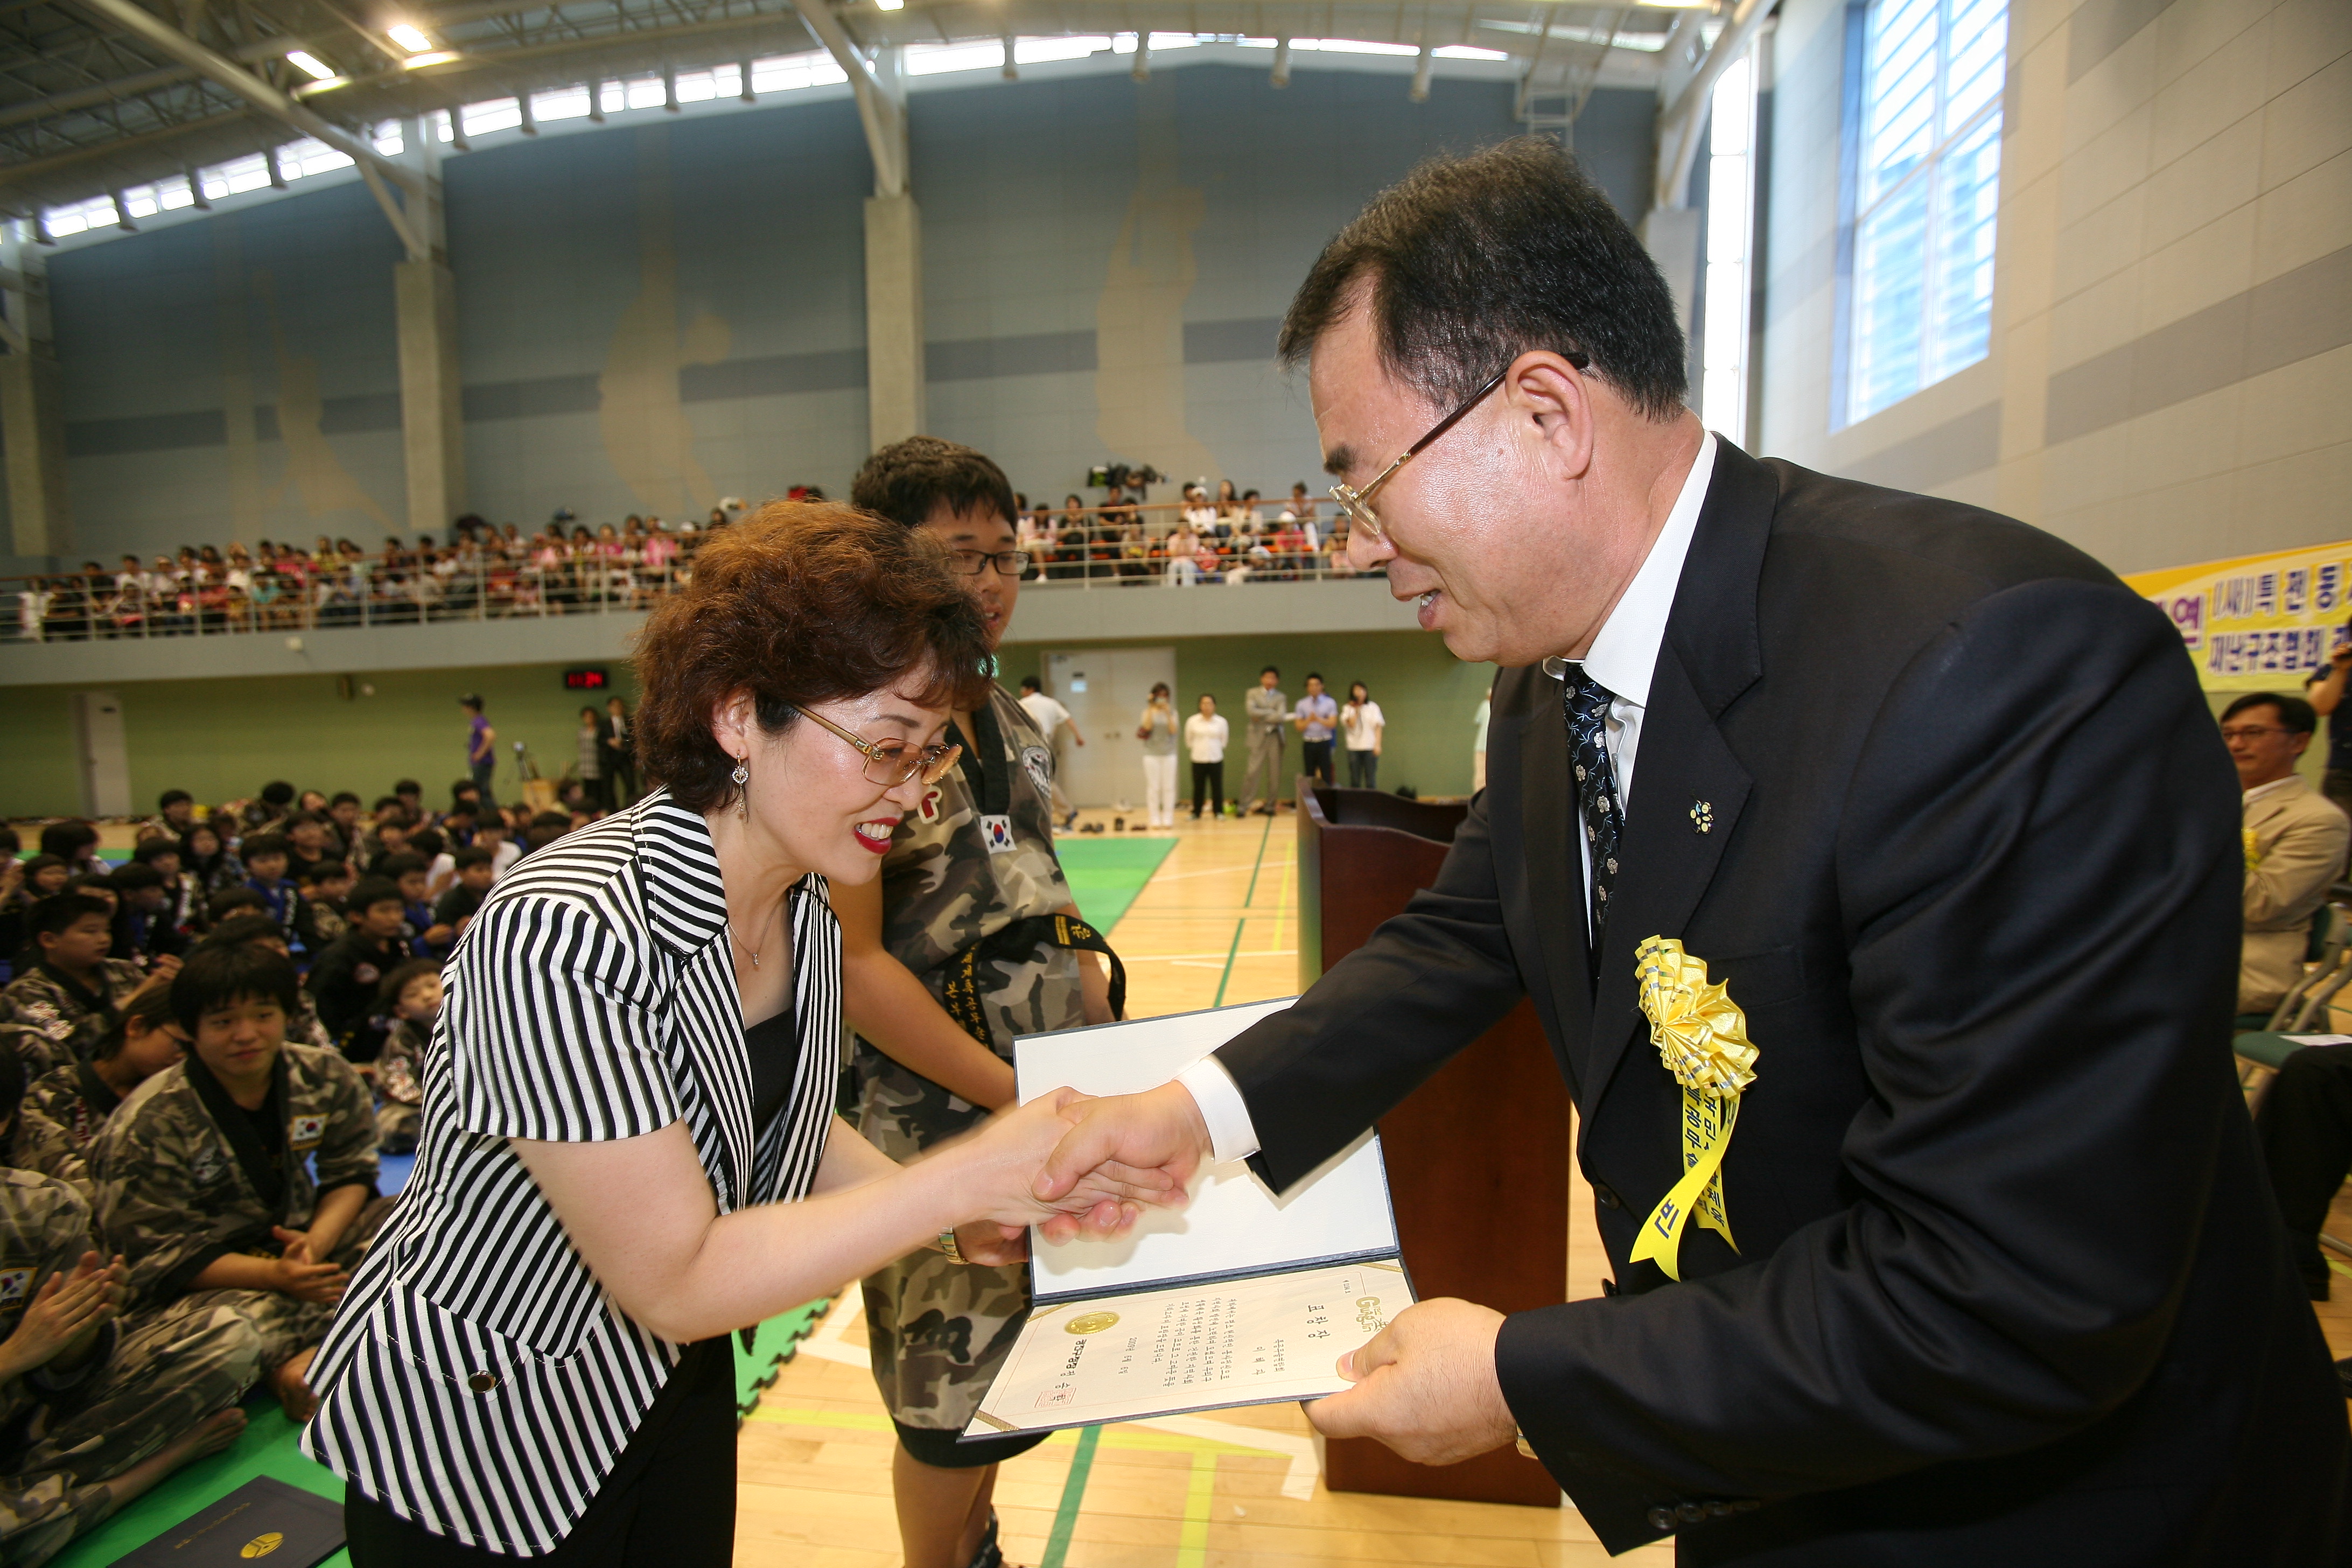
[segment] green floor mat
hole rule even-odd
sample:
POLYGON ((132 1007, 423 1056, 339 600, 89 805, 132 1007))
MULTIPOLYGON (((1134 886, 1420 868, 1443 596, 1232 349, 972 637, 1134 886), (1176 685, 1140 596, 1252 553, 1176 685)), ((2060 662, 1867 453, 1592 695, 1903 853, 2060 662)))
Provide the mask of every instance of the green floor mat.
POLYGON ((1178 841, 1171 836, 1092 839, 1063 836, 1055 840, 1055 850, 1081 914, 1097 929, 1108 934, 1178 841))
MULTIPOLYGON (((337 1500, 345 1490, 341 1479, 299 1453, 297 1429, 272 1398, 258 1398, 246 1404, 249 1426, 232 1449, 186 1467, 50 1560, 50 1568, 101 1568, 204 1509, 257 1475, 268 1475, 337 1500)), ((779 1365, 789 1360, 831 1303, 828 1300, 814 1302, 761 1324, 749 1351, 737 1342, 736 1357, 740 1408, 756 1407, 761 1392, 774 1382, 779 1365)), ((325 1568, 348 1568, 348 1553, 337 1552, 325 1568)))

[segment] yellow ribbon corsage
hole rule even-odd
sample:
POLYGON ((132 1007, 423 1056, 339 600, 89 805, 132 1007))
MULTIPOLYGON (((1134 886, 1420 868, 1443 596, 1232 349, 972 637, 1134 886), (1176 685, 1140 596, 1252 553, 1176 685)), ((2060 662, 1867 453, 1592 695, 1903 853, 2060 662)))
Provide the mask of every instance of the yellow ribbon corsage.
POLYGON ((1708 983, 1706 962, 1688 955, 1678 941, 1653 936, 1636 949, 1640 1007, 1651 1025, 1651 1038, 1664 1066, 1683 1087, 1682 1138, 1685 1174, 1643 1222, 1629 1259, 1654 1259, 1670 1279, 1679 1280, 1678 1252, 1682 1232, 1695 1211, 1700 1226, 1717 1231, 1738 1250, 1726 1217, 1719 1169, 1736 1122, 1742 1091, 1754 1079, 1758 1048, 1748 1040, 1745 1016, 1728 997, 1726 983, 1708 983))

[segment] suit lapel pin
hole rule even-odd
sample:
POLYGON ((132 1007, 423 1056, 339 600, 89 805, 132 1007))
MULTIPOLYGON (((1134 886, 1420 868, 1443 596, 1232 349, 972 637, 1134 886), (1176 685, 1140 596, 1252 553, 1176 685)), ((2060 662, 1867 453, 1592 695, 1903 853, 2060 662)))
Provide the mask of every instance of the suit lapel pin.
POLYGON ((1713 815, 1711 803, 1705 800, 1695 800, 1690 809, 1689 816, 1697 833, 1706 834, 1710 832, 1713 825, 1713 815))

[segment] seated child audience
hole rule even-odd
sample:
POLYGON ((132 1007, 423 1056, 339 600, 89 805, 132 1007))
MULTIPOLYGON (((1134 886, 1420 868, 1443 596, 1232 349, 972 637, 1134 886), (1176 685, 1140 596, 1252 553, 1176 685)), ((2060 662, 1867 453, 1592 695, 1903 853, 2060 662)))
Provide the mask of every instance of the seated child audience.
POLYGON ((348 929, 343 905, 356 879, 350 865, 341 859, 325 858, 298 873, 297 882, 301 902, 298 919, 298 934, 306 952, 315 955, 322 952, 348 929))
POLYGON ((374 1069, 380 1101, 377 1116, 381 1150, 392 1153, 407 1153, 416 1147, 423 1095, 424 1057, 437 1019, 443 994, 438 962, 417 958, 386 974, 380 992, 380 1010, 394 1021, 374 1069))
POLYGON ((204 922, 204 891, 198 879, 183 866, 179 839, 159 836, 143 839, 133 852, 132 863, 153 867, 165 890, 162 915, 166 923, 183 937, 190 939, 201 935, 204 922))
MULTIPOLYGON (((15 1288, 0 1294, 0 1562, 37 1566, 187 1462, 231 1446, 247 1425, 237 1403, 257 1376, 261 1355, 260 1337, 238 1314, 224 1306, 188 1300, 155 1311, 124 1312, 125 1271, 94 1246, 90 1204, 83 1193, 36 1172, 0 1168, 0 1279, 15 1288)), ((21 1066, 0 1051, 0 1100, 13 1106, 23 1085, 21 1066)))
POLYGON ((166 983, 179 961, 170 957, 158 961, 152 982, 134 963, 107 956, 113 942, 111 908, 99 898, 67 891, 39 902, 32 911, 29 926, 39 955, 33 968, 11 982, 3 994, 11 1005, 11 1021, 26 1071, 38 1074, 67 1061, 87 1059, 131 996, 143 984, 166 983))
POLYGON ((115 1026, 100 1040, 89 1061, 64 1062, 34 1080, 25 1091, 14 1135, 14 1151, 5 1163, 62 1180, 89 1196, 89 1155, 99 1131, 130 1091, 145 1079, 183 1059, 185 1040, 173 1012, 168 985, 143 988, 124 1005, 115 1026))
POLYGON ((356 1069, 336 1054, 285 1039, 299 988, 293 966, 280 954, 251 944, 199 947, 172 984, 174 1016, 192 1042, 187 1058, 142 1083, 102 1128, 90 1159, 103 1234, 128 1265, 131 1300, 139 1308, 229 1306, 260 1336, 259 1364, 292 1420, 308 1420, 317 1405, 303 1375, 357 1262, 391 1206, 376 1194, 375 1124, 370 1093, 356 1069))
MULTIPOLYGON (((277 924, 257 908, 241 910, 217 921, 197 947, 202 948, 246 945, 257 946, 283 957, 290 957, 289 946, 277 924)), ((288 1039, 325 1049, 334 1049, 334 1041, 320 1020, 311 993, 298 989, 296 1013, 287 1030, 288 1039)))
POLYGON ((183 868, 195 878, 199 888, 207 895, 244 884, 246 872, 239 857, 228 848, 219 831, 208 825, 198 825, 181 839, 181 858, 183 868))
POLYGON ((455 877, 452 885, 441 895, 434 911, 436 923, 449 928, 454 936, 461 936, 485 900, 494 880, 494 853, 486 847, 476 847, 459 850, 453 860, 455 877))
POLYGON ((159 959, 184 954, 191 940, 169 920, 167 912, 170 891, 154 866, 135 860, 112 871, 109 881, 119 900, 112 924, 110 957, 129 960, 145 972, 159 959))
POLYGON ((300 904, 295 885, 286 875, 289 856, 289 841, 278 834, 266 832, 248 836, 241 844, 239 852, 247 874, 244 885, 262 898, 268 913, 278 921, 290 945, 298 954, 303 953, 297 928, 300 904))
MULTIPOLYGON (((396 885, 402 897, 406 928, 404 938, 414 957, 445 958, 454 938, 454 931, 436 920, 427 894, 427 861, 423 852, 410 851, 386 859, 383 875, 396 885)), ((437 847, 439 834, 425 829, 411 840, 430 838, 437 847)))
POLYGON ((305 983, 331 1038, 346 1058, 354 1062, 372 1062, 380 1051, 385 1028, 376 1007, 382 979, 411 957, 405 903, 397 884, 372 876, 357 885, 347 905, 349 930, 320 956, 305 983))

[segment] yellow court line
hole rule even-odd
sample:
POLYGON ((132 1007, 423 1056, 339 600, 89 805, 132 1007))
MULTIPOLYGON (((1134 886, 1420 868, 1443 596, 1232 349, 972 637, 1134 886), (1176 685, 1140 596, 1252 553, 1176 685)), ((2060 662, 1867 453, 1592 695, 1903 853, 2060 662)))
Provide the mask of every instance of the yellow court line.
MULTIPOLYGON (((1195 1456, 1195 1476, 1203 1458, 1213 1467, 1217 1455, 1280 1455, 1280 1450, 1113 1425, 1102 1427, 1101 1446, 1136 1451, 1187 1453, 1195 1456)), ((895 1430, 889 1417, 879 1413, 821 1411, 803 1408, 772 1408, 764 1405, 751 1412, 749 1420, 782 1425, 890 1434, 895 1430)), ((1046 1446, 1076 1444, 1078 1429, 1056 1430, 1046 1438, 1046 1446)))
POLYGON ((1204 1568, 1217 1459, 1215 1453, 1196 1454, 1190 1477, 1176 1561, 1177 1568, 1204 1568))

